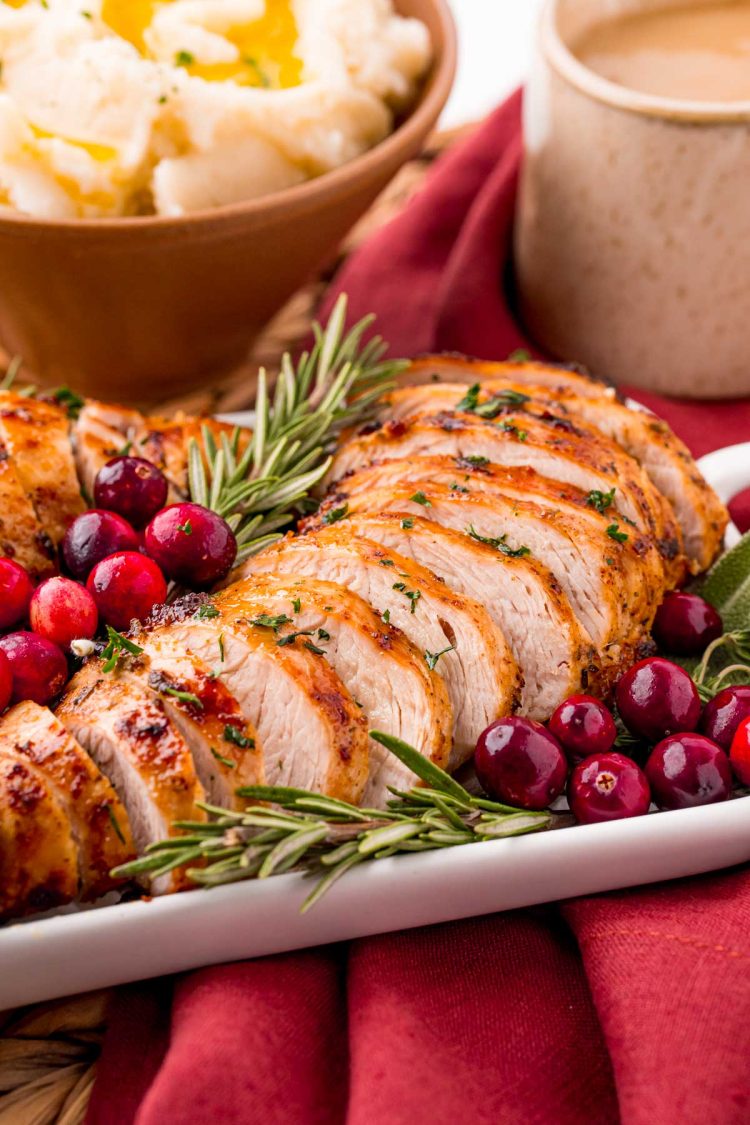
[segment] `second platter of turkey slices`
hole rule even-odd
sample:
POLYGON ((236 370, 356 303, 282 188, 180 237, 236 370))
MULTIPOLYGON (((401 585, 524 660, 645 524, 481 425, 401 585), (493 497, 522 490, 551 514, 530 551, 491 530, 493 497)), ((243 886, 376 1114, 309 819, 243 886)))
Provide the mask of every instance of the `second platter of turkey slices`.
POLYGON ((479 602, 461 595, 438 579, 432 571, 370 540, 353 536, 348 530, 332 527, 298 537, 288 537, 243 564, 242 574, 281 573, 297 577, 304 575, 335 582, 357 593, 410 639, 436 667, 446 684, 454 714, 453 748, 449 765, 453 769, 472 755, 478 735, 492 720, 512 712, 517 704, 521 686, 520 672, 506 638, 479 602))
POLYGON ((585 685, 597 674, 596 650, 575 617, 561 587, 548 568, 528 556, 508 556, 461 533, 431 521, 427 510, 424 517, 401 514, 351 514, 340 526, 426 567, 455 591, 481 602, 507 639, 522 674, 523 684, 519 711, 539 720, 547 719, 558 704, 585 685))
POLYGON ((341 680, 327 662, 304 646, 304 636, 280 647, 272 630, 252 627, 253 609, 244 611, 236 598, 231 605, 208 605, 203 598, 191 596, 161 608, 136 640, 159 668, 169 652, 175 655, 194 654, 224 685, 259 736, 266 784, 308 789, 358 804, 368 776, 368 738, 365 718, 341 680))
POLYGON ((403 420, 387 422, 376 431, 355 437, 343 444, 334 459, 328 481, 334 482, 354 470, 381 459, 410 458, 426 454, 459 457, 483 457, 495 464, 530 467, 542 475, 588 492, 607 492, 617 488, 618 509, 625 521, 653 539, 659 548, 666 568, 679 579, 685 573, 681 535, 672 511, 662 495, 658 493, 636 461, 615 444, 602 436, 573 433, 519 412, 492 419, 485 419, 468 412, 454 411, 423 412, 403 420))
POLYGON ((113 868, 134 857, 134 850, 127 814, 111 784, 52 712, 37 704, 29 701, 18 704, 5 714, 0 722, 0 751, 5 747, 28 762, 45 776, 63 807, 78 849, 79 863, 79 896, 83 901, 96 899, 116 885, 110 873, 113 868))
POLYGON ((595 685, 603 691, 643 639, 658 601, 645 583, 629 578, 621 543, 584 521, 533 503, 478 493, 460 494, 445 486, 425 484, 414 493, 413 486, 365 491, 351 498, 347 506, 350 515, 396 513, 406 517, 422 516, 506 554, 535 558, 552 571, 580 624, 596 648, 599 672, 595 685))
MULTIPOLYGON (((422 652, 356 593, 331 581, 260 574, 236 583, 216 598, 216 604, 230 614, 247 615, 252 626, 273 637, 277 646, 284 648, 296 638, 308 651, 329 662, 365 715, 369 728, 381 730, 404 740, 442 768, 448 764, 451 744, 452 712, 444 681, 429 665, 422 652)), ((370 741, 368 780, 361 801, 366 806, 379 806, 388 799, 387 786, 410 789, 417 781, 413 773, 378 743, 370 741)))
MULTIPOLYGON (((682 531, 686 553, 694 571, 706 570, 720 550, 728 517, 725 507, 705 481, 688 449, 665 422, 645 410, 629 406, 619 398, 613 388, 569 369, 538 363, 514 364, 509 362, 493 364, 455 357, 423 357, 409 368, 416 375, 437 365, 447 382, 433 386, 435 409, 449 409, 466 395, 466 383, 476 387, 473 397, 480 412, 491 408, 492 402, 502 403, 503 398, 526 398, 523 408, 537 414, 546 412, 591 425, 616 442, 639 462, 655 486, 669 501, 682 531)), ((420 401, 417 388, 404 387, 386 396, 385 416, 402 417, 412 414, 420 401)))

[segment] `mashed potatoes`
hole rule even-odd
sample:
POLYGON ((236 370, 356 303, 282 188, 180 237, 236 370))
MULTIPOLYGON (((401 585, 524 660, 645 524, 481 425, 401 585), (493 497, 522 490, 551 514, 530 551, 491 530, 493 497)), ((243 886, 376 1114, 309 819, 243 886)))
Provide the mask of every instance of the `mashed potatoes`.
POLYGON ((393 128, 393 114, 410 102, 430 60, 429 36, 423 24, 394 15, 392 0, 6 0, 0 7, 0 204, 43 219, 70 219, 155 213, 174 216, 245 200, 288 187, 342 165, 384 138, 393 128))

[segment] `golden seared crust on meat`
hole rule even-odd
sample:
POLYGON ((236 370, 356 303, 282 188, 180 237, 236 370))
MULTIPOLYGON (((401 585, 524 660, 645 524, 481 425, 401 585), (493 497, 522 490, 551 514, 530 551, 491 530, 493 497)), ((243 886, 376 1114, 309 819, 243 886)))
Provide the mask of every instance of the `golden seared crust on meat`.
POLYGON ((132 451, 131 434, 145 423, 142 414, 129 408, 88 400, 80 411, 71 431, 71 437, 78 476, 85 495, 93 501, 95 479, 102 466, 113 457, 132 451))
MULTIPOLYGON (((684 574, 681 537, 670 509, 636 462, 612 442, 593 433, 576 433, 561 429, 552 423, 517 413, 505 414, 491 421, 469 413, 443 411, 435 414, 423 413, 385 424, 377 431, 352 439, 342 446, 335 458, 329 479, 333 481, 373 461, 397 457, 405 458, 427 454, 432 456, 485 457, 491 462, 506 465, 531 467, 543 475, 589 492, 607 492, 615 486, 621 515, 654 539, 670 572, 684 574)), ((430 388, 417 388, 427 393, 430 388)))
POLYGON ((40 579, 56 572, 54 545, 38 519, 32 503, 23 485, 5 444, 0 441, 0 554, 13 559, 26 568, 34 579, 40 579))
MULTIPOLYGON (((57 710, 58 717, 111 782, 126 809, 136 847, 140 853, 151 842, 175 834, 173 821, 203 819, 205 814, 195 804, 206 796, 198 779, 190 750, 169 719, 159 698, 145 686, 139 691, 131 678, 116 671, 105 675, 98 661, 91 661, 73 678, 57 710)), ((184 874, 174 873, 158 883, 154 890, 177 889, 188 884, 184 874)))
POLYGON ((422 482, 417 500, 412 486, 360 492, 349 501, 349 515, 399 513, 408 517, 424 516, 444 526, 484 540, 497 541, 497 549, 527 552, 553 572, 579 621, 597 648, 602 674, 615 675, 647 636, 663 591, 663 575, 654 575, 654 585, 647 582, 637 554, 624 543, 618 542, 573 509, 564 513, 528 501, 478 493, 464 493, 422 482))
POLYGON ((33 506, 40 524, 55 545, 59 545, 70 523, 84 508, 69 436, 70 422, 66 411, 56 404, 7 391, 0 393, 0 434, 13 461, 20 480, 33 506))
POLYGON ((470 384, 506 374, 520 382, 530 382, 557 390, 570 390, 582 396, 598 397, 603 394, 616 398, 618 393, 611 384, 592 375, 579 365, 554 364, 530 359, 514 361, 485 361, 453 353, 420 356, 414 359, 400 377, 400 383, 407 385, 454 383, 470 384))
POLYGON ((366 783, 368 766, 368 740, 365 719, 339 678, 322 657, 305 648, 306 637, 280 646, 274 632, 253 626, 246 613, 217 605, 219 616, 201 619, 178 604, 168 607, 159 615, 163 623, 152 627, 138 640, 150 656, 154 645, 169 644, 198 656, 224 683, 258 733, 263 753, 267 784, 306 788, 357 803, 366 783))
POLYGON ((78 851, 66 810, 56 794, 54 784, 30 761, 6 746, 0 746, 0 920, 52 908, 74 900, 79 888, 78 851))
POLYGON ((528 556, 512 557, 424 517, 396 514, 351 514, 342 525, 362 537, 368 538, 429 568, 451 588, 481 602, 506 637, 523 677, 520 711, 536 719, 546 720, 557 705, 573 693, 589 686, 589 678, 596 675, 595 649, 590 638, 578 623, 561 588, 549 569, 528 556))
MULTIPOLYGON (((490 459, 505 465, 526 465, 562 483, 572 484, 586 492, 592 489, 606 491, 617 486, 620 511, 657 540, 669 533, 677 535, 673 514, 635 460, 593 426, 544 410, 535 415, 527 412, 524 404, 507 403, 502 396, 494 416, 485 417, 466 411, 470 403, 461 384, 436 388, 430 387, 400 388, 389 395, 390 407, 400 415, 389 428, 398 434, 403 424, 408 428, 402 439, 406 445, 410 442, 409 429, 422 421, 447 433, 466 434, 466 440, 488 444, 496 455, 490 459), (453 393, 457 396, 448 404, 453 393)), ((365 436, 376 446, 378 433, 365 436)), ((347 454, 345 445, 339 456, 347 454)))
POLYGON ((15 705, 0 721, 0 751, 9 749, 19 757, 25 759, 45 776, 67 816, 79 851, 80 895, 84 900, 97 898, 116 885, 109 872, 135 855, 127 814, 112 786, 61 723, 49 710, 32 702, 15 705))
POLYGON ((625 524, 616 509, 617 491, 595 497, 596 503, 590 503, 591 496, 569 485, 562 485, 524 467, 476 463, 468 459, 425 456, 402 460, 382 461, 344 478, 314 516, 308 518, 303 527, 319 527, 330 511, 347 502, 352 512, 365 494, 382 495, 378 490, 392 489, 401 495, 407 486, 422 491, 436 487, 441 490, 439 494, 461 505, 475 498, 498 499, 501 510, 507 513, 510 500, 514 511, 530 512, 526 505, 531 504, 557 518, 556 524, 581 537, 593 535, 596 542, 604 547, 607 571, 617 574, 622 582, 621 599, 630 614, 624 619, 634 622, 637 635, 649 629, 660 599, 668 584, 663 559, 651 539, 625 524), (614 523, 619 529, 613 537, 614 523))
POLYGON ((235 792, 238 787, 265 784, 265 775, 262 748, 255 728, 243 715, 238 703, 221 680, 198 657, 165 644, 161 649, 154 638, 150 658, 143 656, 128 663, 126 672, 158 694, 167 713, 190 747, 198 774, 210 803, 230 808, 244 808, 246 803, 235 792))
MULTIPOLYGON (((364 713, 369 727, 400 737, 442 768, 448 764, 451 746, 452 710, 442 677, 428 667, 423 652, 410 643, 401 631, 387 623, 368 603, 344 586, 309 578, 294 579, 288 576, 258 575, 235 584, 218 597, 218 603, 237 615, 245 615, 279 639, 299 634, 329 662, 364 713)), ((369 742, 369 778, 361 800, 367 805, 377 804, 388 798, 387 786, 408 787, 416 783, 415 775, 374 741, 369 742)))
POLYGON ((246 562, 243 568, 245 575, 265 573, 304 575, 333 581, 354 591, 405 633, 426 655, 442 653, 437 669, 444 679, 454 711, 453 747, 450 764, 453 768, 472 754, 478 735, 493 719, 513 711, 517 703, 521 685, 519 670, 506 639, 481 604, 454 591, 427 569, 369 540, 353 537, 347 529, 332 527, 297 538, 287 538, 246 562))
MULTIPOLYGON (((191 440, 197 440, 203 449, 203 432, 208 429, 218 446, 223 437, 232 442, 236 427, 212 418, 197 418, 178 415, 174 420, 150 416, 144 419, 142 426, 132 434, 133 454, 148 459, 163 471, 170 485, 170 500, 175 502, 189 497, 188 468, 188 453, 191 440)), ((240 452, 244 449, 247 439, 245 430, 237 447, 240 452)))
MULTIPOLYGON (((495 364, 498 373, 485 373, 490 364, 483 363, 481 379, 468 389, 462 382, 446 382, 435 387, 404 387, 385 397, 386 416, 398 419, 414 413, 430 401, 432 412, 453 408, 468 397, 480 412, 512 407, 515 399, 522 399, 523 412, 549 421, 559 427, 571 425, 582 431, 594 429, 619 445, 637 461, 658 491, 666 499, 683 535, 686 554, 694 571, 707 569, 720 549, 728 515, 723 504, 703 478, 685 444, 678 439, 667 424, 647 411, 625 405, 614 393, 594 395, 583 395, 568 387, 555 388, 552 381, 558 368, 549 368, 550 381, 538 386, 519 377, 513 364, 495 364)), ((526 373, 528 379, 543 372, 543 364, 533 364, 526 373)))

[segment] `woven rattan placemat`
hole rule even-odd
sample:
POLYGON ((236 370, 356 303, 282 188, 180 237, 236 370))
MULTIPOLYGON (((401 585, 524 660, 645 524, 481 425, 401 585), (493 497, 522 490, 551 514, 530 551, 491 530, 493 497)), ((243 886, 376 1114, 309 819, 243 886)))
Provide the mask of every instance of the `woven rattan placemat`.
MULTIPOLYGON (((102 991, 0 1014, 0 1125, 76 1125, 83 1121, 95 1075, 96 1062, 106 1025, 106 1007, 112 992, 102 991)), ((394 216, 417 190, 431 164, 465 131, 461 130, 434 136, 420 157, 405 167, 351 234, 338 256, 290 301, 257 342, 247 363, 214 385, 185 398, 163 403, 165 413, 180 411, 213 413, 235 411, 253 405, 257 370, 263 365, 273 372, 284 349, 295 350, 306 337, 322 294, 343 261, 367 236, 394 216)))

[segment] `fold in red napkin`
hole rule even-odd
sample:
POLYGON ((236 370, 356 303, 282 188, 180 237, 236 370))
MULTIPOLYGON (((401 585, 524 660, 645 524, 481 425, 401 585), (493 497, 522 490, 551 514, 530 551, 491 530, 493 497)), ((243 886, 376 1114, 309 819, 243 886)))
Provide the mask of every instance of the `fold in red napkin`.
MULTIPOLYGON (((120 990, 88 1116, 89 1125, 186 1125, 214 1121, 227 1125, 434 1125, 465 1120, 475 1125, 667 1125, 739 1125, 750 1120, 750 870, 745 869, 542 908, 367 939, 340 946, 199 971, 167 984, 147 984, 120 990)), ((514 97, 437 167, 428 184, 399 217, 347 263, 335 287, 350 294, 352 317, 374 311, 395 355, 449 349, 495 359, 529 343, 510 311, 508 281, 511 225, 520 155, 519 95, 514 97)), ((690 403, 634 392, 673 424, 696 454, 750 438, 750 402, 690 403)), ((735 518, 750 525, 750 502, 736 507, 735 518)))

